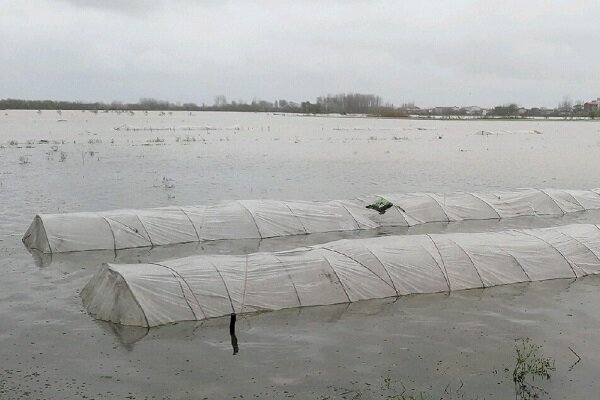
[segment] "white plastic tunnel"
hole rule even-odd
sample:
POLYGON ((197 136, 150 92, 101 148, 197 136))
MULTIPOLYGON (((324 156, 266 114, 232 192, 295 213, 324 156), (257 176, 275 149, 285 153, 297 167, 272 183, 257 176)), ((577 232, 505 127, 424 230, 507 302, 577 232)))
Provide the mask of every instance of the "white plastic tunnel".
POLYGON ((342 303, 420 293, 430 293, 479 288, 522 282, 562 278, 573 278, 600 273, 600 227, 588 223, 553 228, 494 232, 380 237, 368 239, 344 240, 290 251, 236 256, 224 255, 204 255, 153 263, 122 265, 107 265, 95 275, 82 292, 83 301, 89 312, 98 319, 126 325, 149 327, 181 321, 202 320, 237 313, 342 303))
POLYGON ((394 204, 384 215, 365 207, 375 201, 379 195, 351 200, 322 202, 259 200, 231 201, 208 206, 171 207, 137 210, 125 210, 37 215, 23 238, 23 242, 28 248, 47 253, 55 253, 94 250, 111 250, 225 239, 258 239, 303 234, 360 230, 394 226, 411 226, 433 222, 450 222, 468 220, 480 220, 542 215, 561 215, 580 211, 600 209, 600 189, 590 190, 521 189, 516 191, 442 194, 426 193, 385 194, 381 196, 394 204))

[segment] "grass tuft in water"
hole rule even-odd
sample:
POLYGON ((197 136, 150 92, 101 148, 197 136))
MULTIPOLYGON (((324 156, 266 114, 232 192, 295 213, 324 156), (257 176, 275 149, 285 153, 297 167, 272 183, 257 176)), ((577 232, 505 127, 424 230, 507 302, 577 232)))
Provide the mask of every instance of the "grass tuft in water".
POLYGON ((547 395, 547 392, 538 386, 533 384, 536 378, 539 380, 550 380, 552 372, 556 370, 554 359, 543 356, 541 349, 543 347, 532 342, 530 338, 519 338, 515 340, 515 366, 513 370, 513 381, 515 384, 515 394, 518 399, 537 399, 547 395))

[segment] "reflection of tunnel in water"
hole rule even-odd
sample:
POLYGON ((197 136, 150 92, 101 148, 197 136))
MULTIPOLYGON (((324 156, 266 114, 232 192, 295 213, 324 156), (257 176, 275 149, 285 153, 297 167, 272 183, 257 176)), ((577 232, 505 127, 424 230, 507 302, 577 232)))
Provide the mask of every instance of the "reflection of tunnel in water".
POLYGON ((235 332, 236 315, 237 314, 233 313, 231 315, 229 329, 231 338, 231 342, 233 350, 233 355, 236 355, 239 351, 238 341, 235 332))
MULTIPOLYGON (((303 326, 309 321, 313 322, 332 323, 340 320, 349 309, 362 314, 377 314, 382 308, 399 300, 395 298, 387 298, 355 303, 347 303, 325 306, 286 309, 275 312, 265 312, 254 314, 245 314, 243 319, 239 321, 241 325, 237 324, 237 313, 233 325, 231 325, 232 317, 222 317, 200 321, 187 321, 150 328, 121 325, 96 319, 95 323, 105 331, 115 336, 126 349, 132 350, 136 343, 145 340, 175 340, 179 341, 196 340, 202 340, 202 333, 213 332, 214 339, 222 338, 223 331, 230 325, 230 333, 235 333, 235 342, 232 336, 232 345, 237 343, 237 330, 245 331, 250 328, 250 322, 265 329, 284 324, 288 326, 303 326)), ((239 353, 239 344, 236 349, 239 353)))
MULTIPOLYGON (((561 279, 542 282, 513 284, 499 287, 474 289, 450 294, 440 293, 396 297, 324 306, 285 309, 276 311, 245 314, 237 326, 237 316, 222 317, 200 321, 190 321, 150 328, 127 326, 96 320, 97 325, 110 334, 115 336, 126 349, 131 350, 140 342, 149 341, 189 341, 198 340, 208 347, 221 343, 227 347, 227 342, 221 341, 229 323, 232 348, 239 353, 239 346, 236 331, 241 329, 244 339, 258 332, 267 332, 276 331, 283 326, 289 331, 301 331, 314 324, 325 331, 327 326, 345 320, 372 318, 375 324, 389 318, 403 320, 408 315, 430 314, 437 310, 444 309, 454 302, 461 300, 463 306, 470 309, 498 297, 509 296, 512 303, 524 297, 541 292, 544 296, 533 299, 547 298, 563 292, 568 292, 571 285, 575 282, 596 281, 593 276, 578 279, 561 279)), ((471 322, 470 313, 460 309, 467 323, 471 322)), ((440 316, 442 321, 446 317, 440 316)))

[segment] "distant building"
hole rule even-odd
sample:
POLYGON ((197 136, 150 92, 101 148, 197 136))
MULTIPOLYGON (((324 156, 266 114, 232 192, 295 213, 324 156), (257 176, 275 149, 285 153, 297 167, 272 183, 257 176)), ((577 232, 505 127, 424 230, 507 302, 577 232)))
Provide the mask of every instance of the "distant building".
POLYGON ((464 108, 464 111, 465 109, 467 115, 481 115, 482 111, 481 107, 475 106, 469 106, 464 108))
POLYGON ((584 103, 584 112, 591 113, 592 113, 600 111, 600 98, 596 98, 598 99, 588 102, 584 103))
POLYGON ((432 109, 432 113, 435 115, 453 115, 459 112, 460 108, 456 106, 451 106, 453 107, 436 107, 432 109))
POLYGON ((399 108, 403 109, 406 113, 411 114, 417 114, 421 112, 421 108, 417 106, 413 105, 408 105, 410 106, 403 106, 399 108))

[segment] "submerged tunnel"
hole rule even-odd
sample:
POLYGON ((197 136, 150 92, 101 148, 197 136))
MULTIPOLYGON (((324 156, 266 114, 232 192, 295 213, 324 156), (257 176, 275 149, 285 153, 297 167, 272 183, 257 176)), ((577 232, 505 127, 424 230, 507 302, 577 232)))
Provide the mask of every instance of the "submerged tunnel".
POLYGON ((343 303, 421 293, 445 292, 523 282, 562 278, 573 278, 600 273, 600 227, 592 224, 579 224, 543 229, 524 229, 482 233, 465 233, 395 236, 339 241, 287 251, 244 255, 205 255, 169 260, 158 263, 128 264, 106 264, 82 290, 83 302, 89 313, 98 319, 125 325, 152 327, 180 321, 201 320, 223 316, 279 309, 343 303))
POLYGON ((561 215, 580 211, 600 209, 600 189, 590 190, 521 189, 512 191, 467 193, 459 192, 443 194, 431 193, 405 193, 366 197, 350 200, 336 200, 327 202, 259 200, 227 201, 208 206, 168 207, 148 209, 37 215, 24 236, 23 243, 28 247, 48 254, 92 250, 114 250, 226 239, 260 239, 303 234, 360 230, 397 226, 412 226, 433 222, 449 222, 469 220, 483 220, 542 215, 561 215), (393 205, 382 214, 365 207, 382 198, 393 205))

